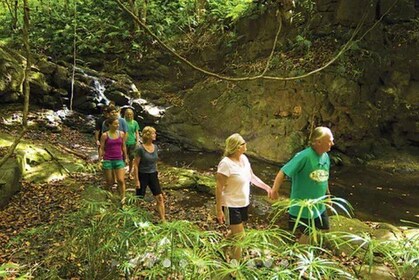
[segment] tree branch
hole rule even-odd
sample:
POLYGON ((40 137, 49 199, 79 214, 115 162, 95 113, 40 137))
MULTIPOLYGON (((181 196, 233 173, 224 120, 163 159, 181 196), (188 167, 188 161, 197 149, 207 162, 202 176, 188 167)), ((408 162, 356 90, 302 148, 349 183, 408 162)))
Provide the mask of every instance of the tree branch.
MULTIPOLYGON (((358 24, 349 40, 334 57, 322 66, 314 70, 302 75, 289 77, 269 76, 265 75, 269 68, 270 61, 271 61, 276 47, 277 39, 282 27, 282 18, 280 17, 280 26, 276 35, 273 47, 265 68, 261 74, 253 76, 239 77, 231 77, 215 73, 204 69, 194 64, 182 56, 172 49, 166 44, 155 34, 119 0, 115 0, 120 8, 130 15, 136 23, 137 23, 142 27, 144 31, 157 41, 160 46, 161 46, 179 60, 192 68, 200 72, 209 76, 228 81, 248 81, 261 79, 268 80, 286 81, 302 79, 312 75, 321 71, 328 67, 343 55, 350 47, 365 21, 367 14, 366 12, 358 24)), ((373 29, 391 9, 395 4, 374 24, 374 26, 362 34, 360 38, 362 38, 373 29)))

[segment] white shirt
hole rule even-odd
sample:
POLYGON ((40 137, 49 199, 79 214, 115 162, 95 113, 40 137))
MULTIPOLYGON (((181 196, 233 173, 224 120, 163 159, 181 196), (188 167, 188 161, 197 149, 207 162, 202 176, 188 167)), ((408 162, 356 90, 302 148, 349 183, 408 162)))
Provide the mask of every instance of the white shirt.
POLYGON ((217 169, 217 173, 227 176, 227 182, 223 189, 222 194, 221 200, 222 206, 233 207, 245 207, 249 205, 250 201, 249 197, 250 195, 251 167, 248 158, 244 155, 240 155, 240 161, 241 165, 227 157, 224 157, 220 162, 217 169))

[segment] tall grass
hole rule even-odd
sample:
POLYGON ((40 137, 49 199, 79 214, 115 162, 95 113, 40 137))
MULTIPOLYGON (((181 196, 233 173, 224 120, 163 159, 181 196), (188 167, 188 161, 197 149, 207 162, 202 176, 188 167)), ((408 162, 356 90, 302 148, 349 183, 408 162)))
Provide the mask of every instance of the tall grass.
MULTIPOLYGON (((219 233, 212 231, 202 231, 192 222, 183 220, 156 224, 152 222, 149 213, 140 208, 135 197, 128 195, 126 205, 122 208, 111 194, 98 190, 97 194, 105 199, 85 200, 79 210, 64 217, 60 224, 53 227, 48 231, 30 231, 43 239, 62 244, 59 246, 51 246, 46 257, 39 263, 31 268, 33 277, 37 279, 69 279, 73 278, 88 279, 228 279, 231 275, 238 279, 353 279, 361 275, 362 266, 371 267, 379 261, 388 263, 398 278, 413 279, 417 278, 418 246, 418 236, 393 241, 376 240, 366 233, 358 235, 350 233, 322 233, 312 229, 311 234, 316 234, 318 242, 325 238, 337 248, 348 245, 351 249, 351 255, 360 266, 345 266, 328 248, 321 248, 322 242, 305 245, 294 242, 293 234, 272 224, 265 229, 249 229, 241 239, 226 239, 219 233), (244 257, 239 261, 226 259, 224 252, 225 247, 241 247, 244 257)), ((344 202, 340 199, 326 197, 319 200, 292 203, 315 208, 318 203, 328 202, 331 207, 342 209, 344 202)), ((284 209, 276 208, 275 218, 279 219, 278 212, 285 213, 284 209)), ((284 205, 287 210, 289 204, 279 203, 274 206, 284 205)))

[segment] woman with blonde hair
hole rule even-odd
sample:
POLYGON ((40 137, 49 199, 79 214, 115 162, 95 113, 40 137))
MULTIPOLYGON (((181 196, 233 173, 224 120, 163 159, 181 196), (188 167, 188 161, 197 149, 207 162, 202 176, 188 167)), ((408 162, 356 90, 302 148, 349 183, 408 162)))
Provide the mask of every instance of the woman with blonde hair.
POLYGON ((134 153, 138 143, 139 143, 139 130, 140 128, 138 123, 134 118, 134 112, 132 109, 128 108, 129 109, 126 109, 124 114, 124 118, 127 124, 128 130, 127 129, 126 147, 129 160, 128 178, 131 180, 133 176, 132 176, 135 171, 135 169, 133 166, 134 157, 134 153))
MULTIPOLYGON (((218 165, 216 179, 216 200, 217 220, 221 223, 226 223, 230 226, 230 231, 226 237, 240 238, 244 233, 244 227, 243 223, 248 220, 248 208, 250 201, 250 183, 267 191, 269 197, 272 189, 253 173, 249 160, 244 154, 247 150, 246 143, 240 134, 236 133, 226 138, 224 156, 218 165)), ((234 259, 239 260, 241 257, 241 248, 233 248, 232 254, 234 259)))
POLYGON ((158 151, 157 146, 152 142, 156 140, 156 130, 150 126, 146 126, 142 131, 142 137, 143 143, 136 149, 134 164, 137 168, 138 172, 135 173, 136 189, 136 195, 143 199, 145 195, 147 186, 149 186, 151 191, 157 202, 157 210, 162 221, 165 222, 165 210, 163 194, 159 182, 157 169, 158 151))

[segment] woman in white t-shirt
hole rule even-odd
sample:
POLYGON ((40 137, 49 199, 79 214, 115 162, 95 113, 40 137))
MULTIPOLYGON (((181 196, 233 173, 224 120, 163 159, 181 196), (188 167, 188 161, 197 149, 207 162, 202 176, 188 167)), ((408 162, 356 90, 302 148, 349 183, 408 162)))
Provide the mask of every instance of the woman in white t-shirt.
MULTIPOLYGON (((217 171, 216 202, 217 218, 220 223, 226 223, 230 226, 230 231, 227 237, 240 235, 244 235, 244 227, 243 222, 247 221, 248 217, 248 210, 250 191, 250 182, 267 191, 269 197, 272 189, 253 173, 249 160, 244 154, 246 151, 246 143, 240 134, 236 133, 226 138, 224 156, 218 166, 217 171)), ((232 257, 238 261, 241 257, 241 248, 233 248, 232 257)))

